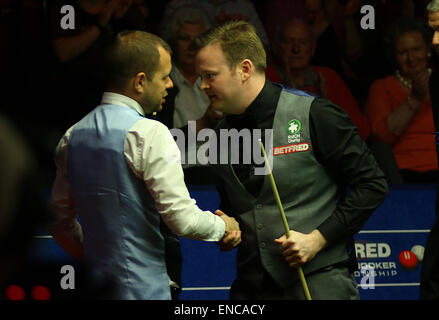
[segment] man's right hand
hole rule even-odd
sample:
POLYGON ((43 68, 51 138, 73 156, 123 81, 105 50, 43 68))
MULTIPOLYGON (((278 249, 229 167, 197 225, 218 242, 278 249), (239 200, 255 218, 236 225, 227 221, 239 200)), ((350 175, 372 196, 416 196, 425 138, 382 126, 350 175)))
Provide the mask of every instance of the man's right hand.
POLYGON ((215 213, 217 215, 225 222, 226 226, 225 232, 223 237, 218 243, 222 251, 226 251, 231 250, 237 246, 241 243, 241 232, 239 227, 239 223, 232 217, 227 216, 225 213, 220 210, 216 210, 215 213))

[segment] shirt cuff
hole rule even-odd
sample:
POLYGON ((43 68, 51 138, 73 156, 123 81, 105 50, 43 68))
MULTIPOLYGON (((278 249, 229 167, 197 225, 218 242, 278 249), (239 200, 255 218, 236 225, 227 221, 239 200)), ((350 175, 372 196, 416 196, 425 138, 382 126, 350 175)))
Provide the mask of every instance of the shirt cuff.
POLYGON ((224 236, 226 228, 226 224, 225 224, 224 220, 217 216, 215 217, 220 220, 218 224, 217 234, 216 232, 214 237, 218 240, 213 240, 216 241, 216 242, 221 240, 224 236))
POLYGON ((328 242, 333 243, 347 235, 347 230, 346 226, 339 221, 336 217, 335 215, 331 215, 331 216, 318 226, 317 228, 325 238, 328 242))

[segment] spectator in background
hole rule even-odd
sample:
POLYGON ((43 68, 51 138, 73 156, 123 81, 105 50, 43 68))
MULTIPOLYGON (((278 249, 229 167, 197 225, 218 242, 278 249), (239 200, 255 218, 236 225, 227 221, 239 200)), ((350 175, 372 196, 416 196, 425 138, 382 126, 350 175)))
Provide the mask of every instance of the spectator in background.
POLYGON ((348 83, 362 110, 367 99, 369 85, 378 78, 382 78, 393 72, 392 67, 381 53, 384 49, 383 38, 386 29, 392 22, 401 17, 423 17, 426 4, 429 0, 388 0, 384 1, 378 0, 338 0, 339 4, 337 10, 334 20, 335 29, 342 44, 342 51, 344 55, 344 70, 349 81, 348 83), (374 8, 374 29, 363 29, 361 26, 361 21, 366 15, 359 10, 364 6, 369 6, 374 8))
POLYGON ((151 32, 154 27, 150 20, 151 15, 149 7, 147 3, 143 0, 130 0, 132 3, 128 8, 124 16, 126 21, 125 21, 129 28, 135 30, 139 30, 151 32))
POLYGON ((272 42, 278 31, 274 26, 279 26, 292 19, 297 18, 307 20, 311 25, 316 41, 316 49, 313 57, 312 64, 320 65, 330 67, 340 74, 343 74, 342 57, 341 45, 334 28, 333 22, 338 3, 338 0, 329 0, 325 1, 319 0, 273 0, 267 6, 267 11, 265 19, 265 24, 270 33, 272 42))
MULTIPOLYGON (((372 82, 379 78, 384 77, 393 71, 388 62, 382 53, 384 49, 382 38, 389 21, 394 21, 398 16, 390 18, 389 11, 393 1, 369 0, 346 0, 344 1, 339 1, 339 6, 336 18, 338 25, 336 29, 343 45, 342 50, 344 54, 345 61, 351 73, 349 77, 349 85, 354 95, 360 103, 361 110, 364 110, 364 106, 368 95, 368 89, 372 82), (373 29, 367 28, 363 28, 361 23, 366 14, 359 11, 364 5, 373 8, 373 29)), ((396 0, 400 6, 402 1, 396 0)), ((370 23, 372 20, 365 20, 370 23)))
POLYGON ((295 19, 286 23, 282 26, 274 43, 274 51, 276 64, 269 65, 266 72, 267 77, 270 81, 279 82, 291 87, 317 94, 319 96, 326 97, 334 103, 344 109, 349 115, 354 124, 358 127, 360 137, 365 141, 369 137, 370 131, 369 125, 364 115, 361 113, 357 104, 349 89, 339 75, 333 70, 327 67, 315 66, 310 64, 316 49, 316 39, 310 25, 305 20, 295 19))
POLYGON ((304 0, 271 0, 266 3, 264 22, 264 26, 271 43, 274 43, 279 26, 283 24, 287 21, 293 19, 306 19, 306 12, 304 4, 304 0))
POLYGON ((371 86, 366 108, 366 115, 370 123, 373 136, 391 146, 400 173, 406 183, 432 183, 437 181, 437 174, 438 166, 434 140, 433 136, 434 128, 432 109, 428 84, 431 72, 428 66, 431 51, 429 35, 423 21, 406 18, 401 18, 390 26, 386 39, 388 57, 396 63, 396 70, 394 74, 375 81, 371 86))
MULTIPOLYGON (((153 118, 163 123, 170 128, 181 128, 186 134, 190 129, 188 125, 188 121, 196 121, 196 132, 205 128, 213 128, 217 125, 218 121, 224 117, 221 112, 214 111, 210 106, 210 102, 205 92, 200 89, 201 80, 195 70, 195 56, 197 52, 193 43, 195 39, 210 27, 210 23, 203 10, 196 6, 181 6, 174 11, 172 16, 163 21, 161 33, 162 37, 171 45, 173 52, 173 66, 170 76, 175 86, 169 90, 169 94, 161 112, 160 112, 153 118)), ((212 184, 212 175, 206 174, 207 167, 197 165, 193 166, 187 165, 188 161, 185 161, 185 181, 189 184, 212 184)), ((185 152, 185 157, 189 154, 185 152)))
POLYGON ((188 121, 197 121, 196 126, 198 130, 208 127, 214 127, 217 122, 215 117, 207 117, 213 115, 217 113, 208 110, 210 103, 206 94, 200 90, 200 79, 195 69, 195 56, 197 51, 193 43, 195 39, 210 27, 210 23, 207 17, 200 8, 192 6, 184 6, 176 9, 172 16, 162 23, 163 28, 161 36, 171 45, 174 54, 173 59, 173 67, 170 76, 174 84, 174 88, 169 91, 169 97, 162 111, 157 115, 157 119, 164 123, 170 128, 180 128, 188 125, 188 121))
POLYGON ((211 26, 214 26, 232 20, 242 20, 247 21, 254 26, 265 47, 269 47, 269 41, 263 25, 257 12, 253 4, 248 0, 172 0, 167 4, 164 15, 163 21, 167 21, 173 14, 176 9, 182 6, 188 6, 186 5, 196 6, 203 10, 209 19, 211 26))
POLYGON ((71 1, 59 1, 53 4, 51 18, 51 44, 58 63, 56 87, 53 89, 56 96, 55 101, 62 101, 66 106, 63 113, 56 122, 60 129, 64 131, 88 112, 98 103, 104 88, 104 82, 98 66, 101 59, 101 48, 110 41, 118 30, 112 25, 115 19, 120 19, 130 7, 132 0, 79 0, 73 3, 75 21, 75 29, 64 29, 61 25, 61 19, 65 15, 59 12, 63 5, 72 3, 71 1))

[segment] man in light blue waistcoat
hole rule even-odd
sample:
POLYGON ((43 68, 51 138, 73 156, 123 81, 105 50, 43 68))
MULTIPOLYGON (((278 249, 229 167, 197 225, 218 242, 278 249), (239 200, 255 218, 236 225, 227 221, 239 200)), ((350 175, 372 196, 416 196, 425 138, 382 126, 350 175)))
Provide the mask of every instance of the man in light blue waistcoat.
MULTIPOLYGON (((199 49, 196 59, 197 71, 202 77, 201 89, 209 96, 213 108, 228 115, 219 125, 217 131, 228 129, 272 130, 272 141, 262 141, 272 155, 272 169, 291 233, 289 238, 285 238, 285 233, 268 175, 257 175, 256 170, 258 165, 253 158, 251 164, 244 164, 242 153, 237 157, 241 159, 237 165, 232 161, 213 165, 213 169, 223 181, 220 191, 224 205, 228 205, 227 212, 238 220, 243 236, 237 255, 237 276, 230 293, 232 299, 305 299, 296 268, 303 266, 312 299, 358 299, 359 295, 353 272, 353 235, 361 229, 375 209, 387 196, 388 190, 384 175, 347 114, 328 100, 269 82, 265 77, 266 57, 262 44, 251 25, 243 21, 228 23, 209 32, 196 40, 199 49), (344 195, 348 185, 351 191, 344 195)), ((229 154, 235 150, 248 150, 239 139, 240 149, 229 145, 229 154)), ((293 51, 288 58, 293 60, 303 58, 293 51)), ((260 146, 253 141, 250 147, 260 146)))
POLYGON ((103 95, 101 104, 68 130, 59 143, 56 154, 57 173, 52 192, 52 202, 56 220, 50 231, 54 238, 72 257, 85 262, 93 287, 105 287, 108 283, 111 289, 100 297, 111 299, 171 299, 171 293, 165 258, 165 240, 160 230, 162 220, 176 235, 208 241, 224 241, 235 247, 240 241, 240 232, 237 222, 220 211, 213 213, 200 210, 190 196, 184 182, 179 150, 168 129, 159 122, 145 118, 145 114, 160 111, 172 82, 169 76, 171 69, 171 50, 165 41, 151 34, 139 31, 130 31, 119 34, 107 52, 105 63, 108 83, 107 90, 103 95))

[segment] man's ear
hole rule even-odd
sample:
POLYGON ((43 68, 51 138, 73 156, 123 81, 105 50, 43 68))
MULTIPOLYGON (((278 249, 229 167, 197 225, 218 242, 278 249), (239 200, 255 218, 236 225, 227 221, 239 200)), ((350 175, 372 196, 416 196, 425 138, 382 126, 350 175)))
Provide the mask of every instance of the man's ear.
POLYGON ((241 77, 241 80, 244 82, 248 80, 253 72, 254 72, 254 66, 251 60, 249 59, 245 59, 240 63, 239 67, 239 71, 238 71, 241 77))
POLYGON ((147 85, 148 80, 145 73, 144 72, 140 72, 136 74, 132 81, 133 87, 136 93, 143 93, 147 85))

